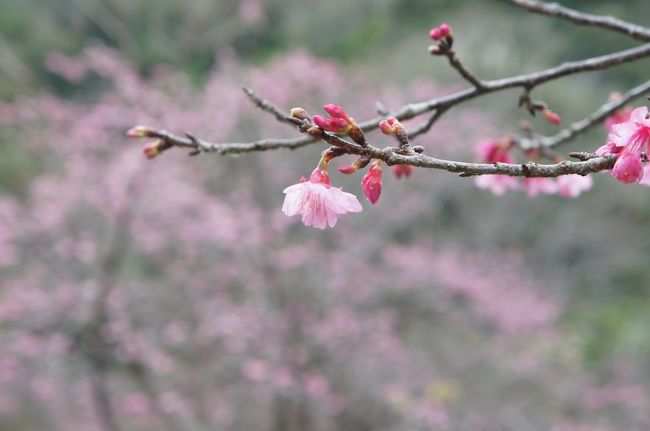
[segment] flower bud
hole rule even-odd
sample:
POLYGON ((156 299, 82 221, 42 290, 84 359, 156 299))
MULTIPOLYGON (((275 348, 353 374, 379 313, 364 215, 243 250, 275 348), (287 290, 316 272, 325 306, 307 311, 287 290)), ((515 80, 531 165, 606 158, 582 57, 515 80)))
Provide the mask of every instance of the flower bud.
POLYGON ((394 117, 390 117, 380 122, 379 127, 382 132, 387 135, 392 135, 396 137, 402 147, 409 145, 408 135, 403 125, 394 117))
POLYGON ((346 112, 340 105, 334 104, 327 104, 323 106, 323 108, 332 118, 339 118, 344 120, 348 122, 351 120, 347 113, 346 112))
POLYGON ((444 23, 438 26, 438 30, 440 31, 442 37, 447 37, 451 35, 451 27, 446 23, 444 23))
POLYGON ((160 140, 153 141, 146 144, 143 148, 143 152, 147 159, 152 159, 160 154, 166 149, 163 141, 159 139, 160 140))
POLYGON ((353 165, 343 165, 338 168, 338 170, 339 172, 345 175, 350 175, 356 172, 357 170, 357 168, 353 165))
POLYGON ((299 107, 295 107, 290 110, 290 116, 297 119, 302 120, 307 120, 311 117, 309 115, 303 108, 299 107))
POLYGON ((395 124, 400 122, 394 117, 387 117, 389 118, 383 120, 379 122, 379 127, 382 133, 386 135, 395 135, 395 124))
POLYGON ((447 38, 451 36, 451 28, 448 24, 444 23, 432 29, 431 28, 429 35, 430 38, 437 41, 443 38, 447 38))
POLYGON ((548 109, 543 110, 543 114, 547 121, 552 124, 556 125, 560 125, 562 120, 561 119, 560 115, 548 109))
POLYGON ((403 177, 410 177, 413 171, 413 166, 409 165, 401 164, 400 164, 392 166, 393 173, 395 177, 399 179, 403 177))
POLYGON ((437 27, 430 30, 429 37, 433 40, 440 40, 442 37, 442 33, 439 28, 438 29, 437 27))
POLYGON ((362 187, 367 198, 372 204, 376 204, 381 194, 382 186, 382 177, 381 160, 375 160, 370 167, 368 171, 364 176, 361 183, 362 187))
POLYGON ((340 118, 334 118, 328 119, 324 117, 316 114, 313 118, 314 123, 319 127, 324 130, 330 132, 340 134, 345 134, 349 132, 351 127, 349 123, 345 120, 340 118))
POLYGON ((132 128, 127 131, 126 136, 130 138, 136 138, 155 137, 156 135, 154 130, 146 126, 142 125, 137 126, 132 128))

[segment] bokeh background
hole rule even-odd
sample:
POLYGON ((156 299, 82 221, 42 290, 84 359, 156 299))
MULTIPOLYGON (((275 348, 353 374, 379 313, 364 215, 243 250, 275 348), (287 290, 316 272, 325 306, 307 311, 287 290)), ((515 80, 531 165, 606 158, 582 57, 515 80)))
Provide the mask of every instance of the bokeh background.
MULTIPOLYGON (((191 158, 173 150, 151 162, 144 159, 140 144, 124 139, 126 129, 141 122, 218 141, 244 141, 266 137, 295 136, 295 132, 252 107, 239 88, 245 84, 284 108, 300 105, 315 114, 324 103, 341 103, 356 119, 374 118, 377 100, 391 109, 462 89, 465 85, 441 58, 427 56, 428 30, 443 21, 452 24, 460 57, 483 78, 497 78, 550 67, 558 63, 636 46, 623 36, 528 14, 498 0, 369 0, 351 1, 243 0, 0 0, 0 430, 16 431, 265 430, 271 431, 380 430, 650 430, 650 271, 650 190, 641 186, 619 184, 606 175, 594 175, 594 189, 575 200, 513 192, 498 198, 449 173, 418 170, 407 180, 396 181, 386 169, 382 199, 359 214, 342 217, 335 229, 313 230, 281 214, 282 190, 313 170, 323 146, 240 156, 191 158)), ((517 108, 517 91, 488 96, 454 109, 419 142, 429 154, 472 161, 475 142, 512 133, 527 114, 517 108)), ((534 91, 568 122, 582 118, 610 96, 647 80, 648 60, 607 71, 573 76, 534 91)), ((564 4, 650 25, 646 1, 573 0, 564 4)), ((600 126, 561 150, 593 150, 604 142, 606 130, 600 126)), ((333 182, 360 196, 360 176, 344 177, 333 172, 333 182)), ((529 120, 540 133, 552 133, 554 128, 539 118, 529 120)), ((374 133, 371 141, 383 146, 391 141, 374 133)))

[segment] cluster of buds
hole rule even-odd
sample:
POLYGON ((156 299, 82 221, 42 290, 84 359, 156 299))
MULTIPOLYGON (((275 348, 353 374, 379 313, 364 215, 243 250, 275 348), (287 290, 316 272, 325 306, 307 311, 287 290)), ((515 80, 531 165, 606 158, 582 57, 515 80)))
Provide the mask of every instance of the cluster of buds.
POLYGON ((406 148, 409 146, 409 142, 408 135, 403 125, 394 117, 388 117, 387 119, 383 120, 379 123, 379 128, 383 134, 396 137, 400 144, 400 148, 406 148))
POLYGON ((397 164, 392 167, 393 174, 394 174, 396 178, 401 179, 402 177, 407 178, 411 176, 414 169, 412 165, 397 164))
MULTIPOLYGON (((156 157, 166 150, 170 149, 173 145, 162 139, 157 139, 146 144, 143 148, 143 153, 147 159, 152 159, 156 157)), ((147 138, 158 137, 157 131, 145 126, 137 126, 128 130, 126 134, 128 138, 147 138)))
POLYGON ((453 44, 453 37, 451 28, 448 24, 444 23, 438 26, 431 29, 428 36, 439 44, 429 46, 429 53, 433 55, 442 55, 447 53, 453 44))
POLYGON ((650 148, 650 114, 646 107, 640 107, 633 110, 626 121, 611 125, 607 143, 595 152, 599 155, 616 155, 616 160, 611 173, 618 181, 626 184, 639 182, 644 185, 650 185, 650 173, 646 172, 650 168, 642 166, 647 157, 647 152, 650 148))
POLYGON ((323 109, 329 114, 330 118, 326 118, 317 114, 313 118, 313 123, 321 129, 328 132, 343 135, 347 135, 356 143, 362 146, 367 146, 367 144, 363 132, 354 119, 350 117, 340 105, 334 104, 328 104, 323 106, 323 109))
MULTIPOLYGON (((394 117, 389 117, 379 123, 379 127, 382 133, 389 136, 395 136, 398 141, 399 141, 401 149, 409 148, 410 145, 407 132, 402 124, 394 117)), ((410 177, 413 171, 413 166, 400 164, 392 167, 394 175, 399 179, 403 177, 410 177)))

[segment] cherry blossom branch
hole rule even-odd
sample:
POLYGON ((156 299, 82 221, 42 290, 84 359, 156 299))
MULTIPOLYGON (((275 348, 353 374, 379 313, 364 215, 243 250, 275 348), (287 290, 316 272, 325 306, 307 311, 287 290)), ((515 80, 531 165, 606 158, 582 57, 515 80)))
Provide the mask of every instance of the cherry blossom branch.
MULTIPOLYGON (((542 165, 533 163, 515 164, 489 164, 467 163, 439 159, 423 155, 406 155, 395 153, 394 148, 380 149, 372 146, 362 147, 329 133, 323 131, 322 135, 310 135, 310 140, 321 140, 333 146, 344 149, 347 153, 379 159, 389 164, 403 164, 426 168, 439 169, 462 174, 464 176, 502 174, 513 176, 538 177, 554 177, 567 174, 585 174, 611 168, 614 158, 593 158, 586 163, 576 162, 563 162, 552 165, 542 165)), ((542 148, 551 148, 564 143, 597 124, 630 101, 650 90, 650 80, 624 93, 620 99, 605 104, 583 119, 572 124, 566 129, 553 136, 534 139, 517 138, 517 144, 524 149, 542 148)), ((278 148, 287 148, 286 140, 265 140, 248 143, 211 143, 191 137, 180 137, 163 130, 148 129, 147 136, 162 139, 171 146, 185 147, 204 152, 215 152, 219 154, 229 154, 268 150, 278 148)), ((444 108, 435 112, 427 123, 408 134, 410 138, 425 132, 444 112, 444 108)), ((296 125, 296 120, 284 115, 281 121, 296 125)), ((292 140, 299 143, 295 148, 303 145, 307 140, 292 140)), ((275 106, 255 96, 262 101, 264 106, 275 106)), ((273 107, 277 114, 281 112, 278 107, 273 107)))
MULTIPOLYGON (((572 74, 589 71, 599 70, 650 56, 650 44, 646 44, 639 47, 585 60, 565 63, 556 67, 537 72, 499 80, 485 81, 483 91, 476 88, 467 89, 450 95, 423 102, 406 105, 398 110, 393 116, 401 120, 414 118, 427 112, 437 110, 436 114, 428 120, 432 123, 413 132, 417 136, 428 131, 443 112, 460 103, 476 98, 480 95, 516 87, 523 87, 529 90, 545 82, 572 74)), ((296 149, 318 141, 310 137, 290 138, 276 138, 266 139, 245 143, 213 143, 196 138, 189 133, 183 138, 161 129, 146 128, 151 132, 139 137, 153 137, 161 139, 168 145, 194 149, 193 155, 203 152, 213 152, 221 155, 280 149, 296 149)), ((251 92, 245 90, 250 98, 259 106, 279 119, 279 108, 251 92)), ((384 116, 360 123, 359 127, 364 131, 375 130, 384 116)), ((285 115, 281 121, 286 122, 285 115)))
MULTIPOLYGON (((466 89, 450 95, 423 102, 406 105, 393 114, 398 120, 405 120, 413 118, 427 112, 442 108, 450 108, 461 103, 478 97, 487 94, 503 90, 519 87, 530 90, 546 82, 574 74, 605 69, 622 64, 634 61, 643 58, 650 57, 650 44, 645 44, 639 47, 620 51, 579 61, 567 62, 555 67, 532 73, 497 80, 483 81, 484 89, 479 91, 475 88, 466 89)), ((361 128, 365 131, 376 129, 381 118, 377 118, 359 124, 361 128)))
POLYGON ((512 4, 524 8, 530 12, 552 16, 567 20, 575 24, 597 27, 615 31, 629 36, 637 40, 644 41, 650 41, 650 29, 642 26, 609 16, 601 16, 582 12, 569 8, 557 3, 551 3, 535 0, 505 0, 512 4))
POLYGON ((341 148, 348 153, 380 160, 389 165, 410 165, 416 167, 443 170, 459 174, 464 177, 470 176, 499 174, 517 177, 555 177, 571 174, 585 175, 612 168, 616 160, 616 156, 597 156, 588 160, 576 162, 564 161, 554 164, 540 164, 533 162, 528 162, 519 164, 511 163, 475 163, 461 162, 435 158, 421 154, 401 154, 392 147, 381 149, 372 146, 361 147, 333 134, 317 129, 312 128, 308 133, 335 147, 341 148))
POLYGON ((451 66, 458 71, 458 73, 478 90, 479 92, 484 91, 485 87, 482 81, 475 76, 459 59, 454 51, 450 49, 445 54, 451 66))
POLYGON ((429 53, 433 55, 442 55, 446 56, 450 64, 460 75, 478 90, 481 91, 485 88, 483 82, 467 69, 457 56, 455 52, 452 48, 454 40, 452 33, 451 28, 448 24, 444 23, 439 26, 432 29, 429 34, 431 39, 438 42, 438 43, 429 47, 429 53))
POLYGON ((551 148, 558 146, 567 142, 589 129, 601 123, 605 119, 634 99, 646 94, 650 89, 650 79, 626 92, 619 98, 604 104, 586 117, 573 123, 563 130, 552 136, 546 137, 540 137, 533 139, 519 139, 518 144, 522 149, 551 148))

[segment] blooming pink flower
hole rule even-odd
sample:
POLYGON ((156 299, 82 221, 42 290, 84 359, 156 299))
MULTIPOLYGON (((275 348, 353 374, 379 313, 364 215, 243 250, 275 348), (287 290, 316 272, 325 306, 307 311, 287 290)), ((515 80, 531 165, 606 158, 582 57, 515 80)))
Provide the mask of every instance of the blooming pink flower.
POLYGON ((328 172, 317 168, 312 172, 309 182, 303 178, 301 182, 288 187, 284 189, 285 197, 282 210, 286 216, 302 215, 302 222, 307 226, 323 229, 328 225, 334 228, 338 215, 349 213, 362 212, 362 207, 355 195, 344 192, 339 188, 331 187, 328 172))
POLYGON ((648 117, 648 109, 645 107, 640 107, 633 110, 628 121, 618 124, 612 125, 607 144, 601 147, 597 150, 597 154, 603 155, 610 154, 617 154, 617 159, 612 171, 612 175, 616 177, 620 182, 627 183, 639 182, 643 178, 644 174, 643 164, 641 160, 641 153, 648 148, 650 141, 650 120, 648 117))
POLYGON ((413 166, 409 165, 399 164, 398 165, 394 165, 392 168, 394 174, 398 179, 404 177, 410 177, 413 171, 413 166))
MULTIPOLYGON (((514 160, 509 153, 510 144, 506 141, 498 141, 492 140, 479 142, 476 148, 477 154, 482 162, 487 163, 514 163, 514 160)), ((485 175, 475 178, 475 185, 482 189, 488 189, 494 194, 500 196, 504 194, 509 190, 519 188, 519 183, 516 178, 505 175, 485 175)))
POLYGON ((541 193, 542 194, 553 194, 557 192, 557 185, 554 179, 548 178, 524 178, 522 184, 525 190, 528 197, 534 197, 541 193))
MULTIPOLYGON (((611 131, 612 125, 623 123, 629 121, 632 110, 628 105, 617 110, 610 116, 605 119, 604 124, 607 130, 611 131)), ((612 102, 621 100, 622 96, 619 92, 612 92, 609 98, 612 102)))
POLYGON ((604 124, 607 130, 611 130, 614 125, 626 122, 630 120, 630 116, 632 112, 632 109, 628 107, 624 107, 616 111, 610 116, 605 119, 604 124))
POLYGON ((382 187, 382 170, 380 165, 380 161, 376 161, 372 163, 368 171, 364 176, 361 183, 363 189, 366 196, 371 203, 374 204, 377 202, 380 196, 382 187))
POLYGON ((589 176, 584 176, 573 174, 569 175, 565 175, 558 177, 556 182, 557 186, 557 194, 562 197, 569 198, 576 198, 583 192, 591 189, 593 185, 593 179, 589 176))

